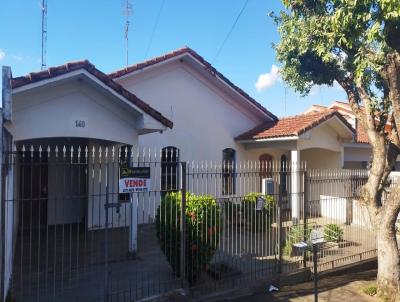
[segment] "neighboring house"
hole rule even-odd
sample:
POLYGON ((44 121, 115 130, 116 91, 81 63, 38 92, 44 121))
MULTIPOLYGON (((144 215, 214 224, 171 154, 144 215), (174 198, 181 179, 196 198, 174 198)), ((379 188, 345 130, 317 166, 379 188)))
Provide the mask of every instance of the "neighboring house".
MULTIPOLYGON (((352 169, 363 169, 367 168, 371 159, 372 154, 371 147, 368 141, 368 137, 357 120, 355 114, 353 113, 349 104, 344 102, 338 101, 334 101, 330 106, 313 105, 302 114, 314 114, 318 112, 323 112, 327 110, 334 110, 341 114, 348 122, 353 128, 355 132, 354 141, 344 144, 344 163, 343 168, 352 169)), ((398 171, 400 170, 400 157, 396 163, 395 170, 398 171)), ((386 127, 390 127, 389 123, 386 127)))

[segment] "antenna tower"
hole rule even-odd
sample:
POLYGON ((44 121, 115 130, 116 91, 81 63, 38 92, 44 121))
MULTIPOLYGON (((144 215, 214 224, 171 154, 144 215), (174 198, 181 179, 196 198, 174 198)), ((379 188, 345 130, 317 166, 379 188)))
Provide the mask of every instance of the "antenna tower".
POLYGON ((46 58, 47 38, 47 0, 42 0, 41 11, 42 9, 42 30, 41 53, 41 70, 45 69, 46 67, 46 58))
POLYGON ((130 21, 129 19, 132 14, 132 6, 129 0, 125 0, 124 9, 123 13, 126 19, 125 22, 125 29, 126 55, 126 67, 128 67, 129 63, 129 29, 130 21))

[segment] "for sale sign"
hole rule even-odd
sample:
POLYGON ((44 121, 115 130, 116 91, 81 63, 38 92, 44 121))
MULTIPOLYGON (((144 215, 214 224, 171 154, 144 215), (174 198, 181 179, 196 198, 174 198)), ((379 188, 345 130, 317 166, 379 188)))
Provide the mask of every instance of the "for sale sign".
POLYGON ((133 167, 129 168, 120 168, 119 189, 119 193, 126 193, 141 192, 148 191, 151 186, 150 171, 150 167, 133 167))

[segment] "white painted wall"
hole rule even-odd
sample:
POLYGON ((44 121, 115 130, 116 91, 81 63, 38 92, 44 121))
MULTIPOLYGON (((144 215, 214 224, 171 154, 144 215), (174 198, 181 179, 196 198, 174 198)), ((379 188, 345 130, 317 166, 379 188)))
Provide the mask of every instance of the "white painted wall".
POLYGON ((327 149, 332 151, 341 152, 343 148, 343 145, 339 138, 339 134, 330 127, 328 123, 323 123, 305 134, 298 142, 298 149, 303 150, 313 148, 327 149))
POLYGON ((334 220, 336 221, 334 222, 346 223, 346 218, 348 214, 347 211, 347 199, 342 197, 336 197, 332 196, 320 195, 320 213, 321 217, 328 218, 334 220))
POLYGON ((16 141, 36 138, 55 137, 88 137, 98 139, 121 142, 129 144, 134 143, 137 138, 137 133, 136 128, 139 116, 136 112, 127 110, 127 106, 119 102, 111 97, 107 97, 94 88, 88 85, 78 81, 73 81, 55 86, 39 88, 28 93, 21 93, 14 96, 13 111, 13 122, 8 127, 16 141), (84 120, 86 124, 85 128, 75 127, 75 120, 84 120))
POLYGON ((155 133, 140 137, 140 146, 155 149, 160 149, 167 146, 177 146, 180 150, 181 160, 222 160, 222 150, 226 148, 234 148, 237 152, 237 159, 256 159, 253 154, 247 152, 241 144, 237 144, 234 140, 236 136, 248 130, 262 122, 262 118, 242 106, 238 101, 227 95, 191 68, 186 67, 185 63, 175 62, 154 70, 144 71, 134 76, 122 79, 120 83, 126 88, 150 104, 174 122, 174 128, 161 134, 155 133))

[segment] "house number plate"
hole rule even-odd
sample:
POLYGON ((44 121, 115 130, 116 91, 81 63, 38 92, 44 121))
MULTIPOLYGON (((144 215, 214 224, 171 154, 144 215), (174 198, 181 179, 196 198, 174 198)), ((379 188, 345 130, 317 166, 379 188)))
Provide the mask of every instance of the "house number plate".
POLYGON ((71 123, 72 128, 78 130, 83 130, 87 129, 88 125, 88 118, 84 118, 80 117, 81 118, 72 118, 71 123))

